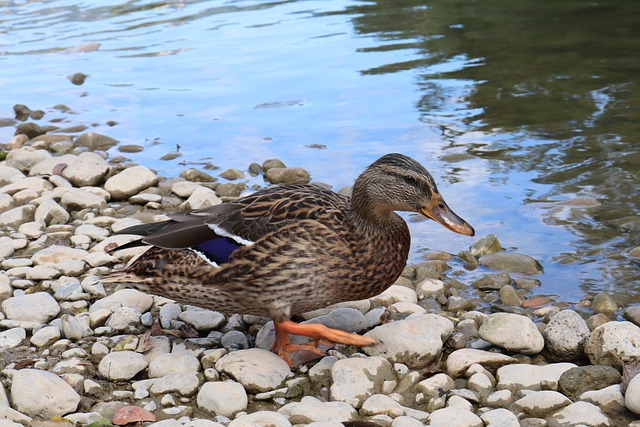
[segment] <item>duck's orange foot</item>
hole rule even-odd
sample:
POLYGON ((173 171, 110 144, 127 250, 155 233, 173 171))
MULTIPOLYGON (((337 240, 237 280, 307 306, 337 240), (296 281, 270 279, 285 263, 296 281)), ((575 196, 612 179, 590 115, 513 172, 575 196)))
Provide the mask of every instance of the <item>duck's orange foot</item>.
POLYGON ((270 351, 276 351, 279 356, 283 358, 291 367, 295 367, 307 362, 324 356, 327 350, 337 344, 353 345, 362 347, 376 344, 379 342, 372 338, 336 329, 333 329, 321 324, 300 324, 287 320, 288 321, 274 323, 275 331, 275 340, 270 351), (308 337, 314 339, 310 343, 304 344, 291 344, 289 340, 289 334, 308 337))

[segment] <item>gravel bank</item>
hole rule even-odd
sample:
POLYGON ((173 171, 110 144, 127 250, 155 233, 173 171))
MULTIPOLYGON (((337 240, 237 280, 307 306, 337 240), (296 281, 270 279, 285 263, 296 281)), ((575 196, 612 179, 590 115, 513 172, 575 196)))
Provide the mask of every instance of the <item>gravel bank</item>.
POLYGON ((137 422, 158 426, 244 426, 337 425, 367 421, 374 425, 400 427, 419 426, 640 426, 640 375, 640 305, 623 308, 604 293, 570 306, 535 293, 541 266, 531 256, 503 251, 497 236, 485 236, 458 254, 430 253, 430 260, 408 267, 396 284, 377 297, 305 314, 304 319, 376 337, 384 344, 362 349, 337 347, 324 358, 291 371, 281 359, 270 352, 272 322, 255 316, 226 315, 122 288, 105 288, 99 281, 100 274, 119 268, 141 251, 137 248, 109 254, 104 250, 129 239, 112 233, 136 223, 161 219, 164 212, 205 207, 236 198, 249 188, 251 174, 263 174, 269 183, 308 182, 311 174, 300 168, 289 168, 277 161, 250 165, 246 171, 230 169, 213 176, 202 170, 186 169, 179 178, 166 178, 122 158, 108 159, 103 150, 117 143, 109 137, 93 133, 80 134, 48 133, 25 125, 29 135, 19 134, 5 144, 6 160, 0 162, 0 344, 2 350, 0 400, 1 425, 35 425, 54 418, 56 425, 104 425, 137 422), (465 281, 464 269, 474 269, 480 265, 493 271, 472 282, 465 281), (156 319, 169 334, 153 335, 148 332, 156 319))

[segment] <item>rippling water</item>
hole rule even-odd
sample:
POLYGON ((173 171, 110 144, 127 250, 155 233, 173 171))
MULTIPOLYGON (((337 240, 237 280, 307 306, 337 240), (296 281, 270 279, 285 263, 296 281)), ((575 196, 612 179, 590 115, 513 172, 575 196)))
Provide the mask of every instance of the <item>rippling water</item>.
MULTIPOLYGON (((532 255, 544 265, 542 292, 558 294, 568 302, 602 291, 613 292, 627 303, 640 301, 640 272, 624 252, 639 245, 640 117, 640 24, 640 3, 635 0, 576 1, 475 0, 391 1, 116 1, 88 2, 54 1, 0 1, 0 117, 11 118, 13 104, 20 103, 48 112, 41 124, 54 120, 59 127, 85 124, 126 144, 145 145, 145 151, 127 156, 166 175, 177 175, 185 163, 202 162, 245 169, 250 162, 275 157, 310 170, 314 178, 338 187, 350 184, 360 170, 384 152, 401 151, 418 159, 434 173, 450 205, 476 227, 480 236, 495 232, 508 249, 532 255), (66 77, 76 72, 89 74, 82 86, 72 85, 66 77), (171 161, 158 160, 179 145, 183 156, 171 161), (69 106, 70 113, 52 108, 59 103, 69 106)), ((415 262, 427 248, 456 252, 470 244, 470 239, 452 234, 427 221, 412 222, 415 262)), ((10 140, 14 127, 0 127, 0 143, 10 140)))

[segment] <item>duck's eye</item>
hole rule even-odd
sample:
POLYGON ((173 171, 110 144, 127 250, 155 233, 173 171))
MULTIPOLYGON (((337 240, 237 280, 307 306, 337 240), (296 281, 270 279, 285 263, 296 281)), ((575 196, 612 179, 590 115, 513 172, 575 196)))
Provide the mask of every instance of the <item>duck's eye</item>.
POLYGON ((411 175, 405 175, 404 178, 405 181, 410 184, 415 184, 417 182, 415 177, 411 175))

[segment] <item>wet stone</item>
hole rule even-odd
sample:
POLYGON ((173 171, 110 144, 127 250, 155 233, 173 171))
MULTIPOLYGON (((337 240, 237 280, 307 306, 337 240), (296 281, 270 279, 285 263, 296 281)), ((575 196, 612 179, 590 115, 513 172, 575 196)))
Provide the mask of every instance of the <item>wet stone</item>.
POLYGON ((92 150, 107 150, 117 144, 119 140, 117 140, 105 135, 93 132, 88 132, 80 135, 76 140, 76 145, 86 147, 92 150))
POLYGON ((559 391, 571 399, 576 401, 584 393, 591 390, 598 390, 614 384, 619 384, 621 380, 621 376, 617 369, 610 366, 602 365, 590 365, 581 367, 575 367, 567 370, 559 377, 558 384, 559 391))
POLYGON ((541 265, 534 259, 528 255, 513 253, 497 253, 493 254, 485 255, 479 258, 480 264, 487 267, 495 270, 499 270, 510 273, 519 273, 529 275, 539 274, 542 270, 541 265))
POLYGON ((591 306, 594 312, 597 313, 611 314, 615 312, 620 306, 611 296, 605 293, 599 293, 594 299, 591 306))
POLYGON ((297 167, 292 167, 290 168, 271 168, 265 172, 265 179, 269 182, 273 184, 306 184, 310 182, 310 174, 305 169, 297 167))
POLYGON ((627 363, 636 360, 640 355, 640 328, 632 323, 627 321, 621 322, 608 322, 600 326, 593 330, 585 342, 584 346, 584 350, 591 364, 604 364, 620 368, 622 363, 627 363))
POLYGON ((527 317, 509 313, 495 313, 488 316, 484 321, 479 330, 480 337, 485 340, 506 349, 527 354, 535 354, 541 351, 544 346, 544 339, 533 322, 527 317))

